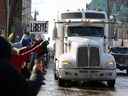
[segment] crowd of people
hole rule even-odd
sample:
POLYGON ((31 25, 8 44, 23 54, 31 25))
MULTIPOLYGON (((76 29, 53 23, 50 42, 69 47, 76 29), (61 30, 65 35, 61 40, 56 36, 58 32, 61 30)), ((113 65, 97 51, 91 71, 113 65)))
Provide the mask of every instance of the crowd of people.
POLYGON ((19 48, 25 47, 29 49, 34 48, 33 46, 35 46, 37 42, 32 38, 31 38, 29 33, 27 31, 23 36, 22 40, 21 38, 20 46, 16 44, 12 44, 5 39, 4 37, 0 36, 0 85, 1 89, 0 94, 2 94, 6 96, 8 94, 12 96, 36 96, 41 85, 42 84, 44 84, 43 79, 44 81, 44 77, 43 75, 45 71, 44 67, 45 67, 44 63, 46 63, 45 59, 44 57, 48 50, 47 49, 48 41, 44 41, 43 43, 42 50, 44 50, 42 54, 37 54, 36 51, 32 51, 30 56, 30 60, 25 61, 25 64, 22 64, 21 71, 19 72, 16 67, 15 64, 11 64, 10 60, 13 53, 18 54, 14 49, 19 48), (27 76, 25 76, 28 71, 29 75, 27 76))

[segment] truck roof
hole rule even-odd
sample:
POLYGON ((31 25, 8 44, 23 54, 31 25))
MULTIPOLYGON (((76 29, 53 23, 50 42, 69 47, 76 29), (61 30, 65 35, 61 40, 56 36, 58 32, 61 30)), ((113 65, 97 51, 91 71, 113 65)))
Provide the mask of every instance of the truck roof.
POLYGON ((84 11, 69 11, 62 13, 61 14, 61 20, 72 19, 76 19, 74 20, 79 19, 108 19, 107 16, 106 12, 102 11, 88 10, 84 11))

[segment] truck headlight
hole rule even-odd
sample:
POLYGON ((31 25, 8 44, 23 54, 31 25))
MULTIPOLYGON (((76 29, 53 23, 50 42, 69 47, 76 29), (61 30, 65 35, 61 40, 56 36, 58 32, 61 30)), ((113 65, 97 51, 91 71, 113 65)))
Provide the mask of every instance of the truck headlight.
POLYGON ((63 64, 69 64, 71 63, 67 60, 62 61, 63 64))
POLYGON ((107 64, 112 65, 115 63, 113 61, 109 61, 108 63, 107 61, 107 64))

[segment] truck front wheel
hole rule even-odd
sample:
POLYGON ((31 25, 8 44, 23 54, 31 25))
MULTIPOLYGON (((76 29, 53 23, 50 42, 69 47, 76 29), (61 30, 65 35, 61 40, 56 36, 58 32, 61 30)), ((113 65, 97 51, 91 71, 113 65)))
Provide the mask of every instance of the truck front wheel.
POLYGON ((58 78, 58 85, 60 86, 64 86, 65 84, 65 80, 60 78, 58 78))
POLYGON ((114 88, 115 82, 115 80, 111 80, 107 81, 108 86, 114 88))
POLYGON ((55 80, 58 80, 58 77, 56 73, 54 73, 54 76, 55 80))
POLYGON ((128 69, 126 69, 126 73, 128 76, 128 69))

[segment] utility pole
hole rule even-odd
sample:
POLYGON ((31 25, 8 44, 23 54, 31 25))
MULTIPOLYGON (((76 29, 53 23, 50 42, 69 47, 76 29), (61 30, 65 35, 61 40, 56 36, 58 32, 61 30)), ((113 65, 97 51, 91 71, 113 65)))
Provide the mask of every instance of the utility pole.
POLYGON ((9 25, 10 13, 10 9, 9 0, 6 0, 6 4, 7 8, 6 11, 7 9, 6 13, 7 11, 7 21, 6 24, 7 22, 6 27, 5 37, 7 38, 8 37, 9 25))

